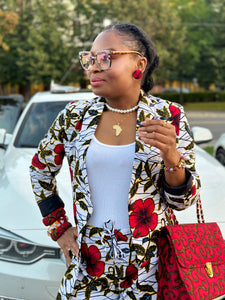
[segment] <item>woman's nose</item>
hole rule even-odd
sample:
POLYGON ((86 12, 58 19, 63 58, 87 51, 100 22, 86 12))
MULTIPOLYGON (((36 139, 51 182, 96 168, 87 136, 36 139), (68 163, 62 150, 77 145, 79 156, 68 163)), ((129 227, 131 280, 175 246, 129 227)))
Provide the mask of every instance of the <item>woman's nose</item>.
POLYGON ((88 71, 91 72, 96 72, 101 71, 101 70, 96 63, 96 60, 93 60, 93 63, 88 71))

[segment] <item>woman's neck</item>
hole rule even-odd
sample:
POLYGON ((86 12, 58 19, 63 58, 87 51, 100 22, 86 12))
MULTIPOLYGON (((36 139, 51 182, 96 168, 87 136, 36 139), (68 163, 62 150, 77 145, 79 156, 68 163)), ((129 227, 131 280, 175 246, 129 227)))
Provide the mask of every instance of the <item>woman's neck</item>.
POLYGON ((130 109, 136 106, 138 103, 140 92, 139 90, 138 92, 131 94, 113 98, 109 97, 107 97, 105 98, 108 105, 113 108, 117 109, 124 110, 130 109))

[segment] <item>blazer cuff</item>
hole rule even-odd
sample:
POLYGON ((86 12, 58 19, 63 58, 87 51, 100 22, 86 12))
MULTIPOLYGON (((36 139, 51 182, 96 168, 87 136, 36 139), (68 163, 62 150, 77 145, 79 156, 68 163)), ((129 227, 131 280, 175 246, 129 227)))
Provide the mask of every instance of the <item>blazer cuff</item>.
POLYGON ((189 191, 191 189, 193 180, 192 177, 192 176, 189 170, 185 168, 186 180, 186 182, 182 185, 178 186, 174 186, 174 187, 168 185, 165 180, 165 176, 163 172, 162 180, 162 184, 165 191, 166 192, 172 195, 177 195, 175 196, 183 195, 189 191))
POLYGON ((43 217, 45 217, 51 213, 52 212, 61 207, 64 208, 64 204, 60 197, 56 194, 53 195, 43 200, 39 203, 38 204, 40 210, 43 217))

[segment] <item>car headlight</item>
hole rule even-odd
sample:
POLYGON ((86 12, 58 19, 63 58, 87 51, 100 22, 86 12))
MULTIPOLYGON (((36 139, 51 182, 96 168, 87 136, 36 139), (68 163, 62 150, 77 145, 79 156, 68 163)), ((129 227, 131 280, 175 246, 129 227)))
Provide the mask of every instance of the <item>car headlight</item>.
POLYGON ((25 239, 6 230, 0 227, 0 260, 2 260, 17 263, 26 264, 30 264, 35 262, 43 258, 61 258, 61 251, 59 248, 40 246, 42 245, 35 244, 25 239))

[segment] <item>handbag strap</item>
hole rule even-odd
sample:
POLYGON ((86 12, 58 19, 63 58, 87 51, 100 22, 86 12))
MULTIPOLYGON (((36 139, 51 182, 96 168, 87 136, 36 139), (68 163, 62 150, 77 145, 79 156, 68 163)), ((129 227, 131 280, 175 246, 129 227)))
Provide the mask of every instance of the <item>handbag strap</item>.
POLYGON ((196 202, 196 211, 198 223, 205 223, 205 221, 203 211, 201 200, 200 196, 199 194, 196 202))
MULTIPOLYGON (((196 209, 197 219, 198 223, 205 223, 205 221, 202 206, 200 195, 197 197, 196 204, 196 209)), ((168 218, 169 223, 173 225, 177 225, 179 223, 177 219, 175 214, 174 213, 173 209, 172 209, 168 206, 167 205, 168 218)))

